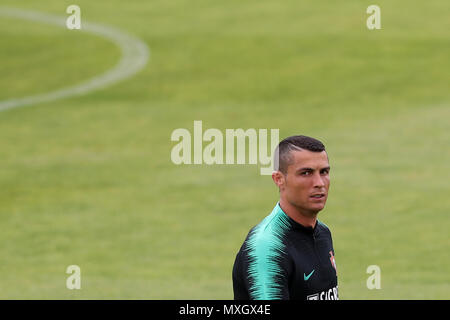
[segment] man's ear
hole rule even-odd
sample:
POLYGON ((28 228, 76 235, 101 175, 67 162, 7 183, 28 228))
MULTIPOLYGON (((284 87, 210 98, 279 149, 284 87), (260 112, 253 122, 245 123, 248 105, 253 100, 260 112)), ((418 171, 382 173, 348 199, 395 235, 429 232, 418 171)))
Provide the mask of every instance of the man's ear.
POLYGON ((285 182, 285 178, 283 173, 280 171, 273 171, 272 174, 272 178, 274 182, 280 189, 284 186, 285 182))

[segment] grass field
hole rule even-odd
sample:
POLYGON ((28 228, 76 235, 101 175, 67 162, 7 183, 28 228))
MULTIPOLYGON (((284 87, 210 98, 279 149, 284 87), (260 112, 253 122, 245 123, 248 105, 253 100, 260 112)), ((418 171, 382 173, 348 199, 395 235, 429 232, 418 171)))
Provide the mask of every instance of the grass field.
MULTIPOLYGON (((318 217, 332 229, 341 299, 450 299, 449 185, 450 141, 450 32, 449 1, 380 1, 382 30, 369 31, 366 27, 366 9, 372 2, 350 1, 328 1, 315 2, 252 0, 95 1, 77 0, 83 19, 121 29, 143 40, 152 52, 147 66, 132 78, 89 94, 0 112, 0 256, 0 299, 232 299, 231 269, 236 254, 249 229, 270 213, 279 196, 270 176, 261 176, 255 165, 175 165, 170 160, 172 130, 179 128, 193 129, 193 120, 202 120, 204 128, 280 128, 280 139, 293 134, 308 134, 324 141, 330 157, 332 183, 327 207, 318 217), (82 290, 66 289, 66 267, 75 264, 81 267, 82 290), (366 289, 366 267, 377 264, 381 269, 381 290, 366 289)), ((0 100, 24 97, 80 83, 115 66, 122 53, 111 41, 87 33, 0 16, 0 100)), ((31 1, 1 0, 4 6, 68 16, 64 10, 75 1, 31 1)))

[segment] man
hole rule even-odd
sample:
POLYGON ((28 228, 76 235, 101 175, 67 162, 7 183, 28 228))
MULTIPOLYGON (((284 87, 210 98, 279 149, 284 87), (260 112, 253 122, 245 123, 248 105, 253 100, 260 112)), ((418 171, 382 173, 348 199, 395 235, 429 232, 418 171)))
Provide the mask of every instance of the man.
POLYGON ((314 138, 303 136, 291 136, 280 142, 275 153, 275 170, 271 177, 279 189, 280 198, 271 214, 250 230, 236 257, 232 273, 233 281, 234 299, 258 299, 268 300, 272 299, 331 300, 338 299, 337 273, 331 234, 327 226, 317 219, 317 215, 324 207, 327 199, 330 182, 328 156, 322 143, 314 138))

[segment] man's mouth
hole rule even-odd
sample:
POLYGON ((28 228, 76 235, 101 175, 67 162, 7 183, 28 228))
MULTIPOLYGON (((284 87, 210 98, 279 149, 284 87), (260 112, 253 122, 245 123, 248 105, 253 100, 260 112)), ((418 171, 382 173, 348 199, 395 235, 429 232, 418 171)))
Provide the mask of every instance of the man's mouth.
POLYGON ((317 193, 319 194, 314 194, 309 197, 316 199, 321 199, 325 197, 325 193, 317 193))

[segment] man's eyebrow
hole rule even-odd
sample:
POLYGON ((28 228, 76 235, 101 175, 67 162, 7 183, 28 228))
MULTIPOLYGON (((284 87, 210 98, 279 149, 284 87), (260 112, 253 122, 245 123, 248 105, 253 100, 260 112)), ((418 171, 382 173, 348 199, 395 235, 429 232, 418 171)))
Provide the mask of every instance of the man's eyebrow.
MULTIPOLYGON (((308 167, 302 167, 304 168, 300 168, 295 171, 314 171, 315 169, 308 167)), ((330 170, 330 166, 326 166, 328 167, 324 167, 320 169, 320 171, 323 170, 330 170)))

